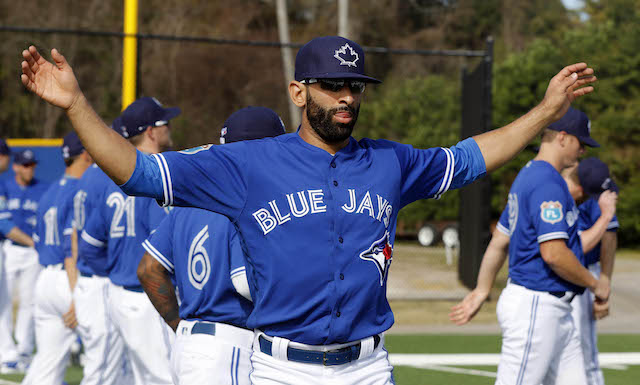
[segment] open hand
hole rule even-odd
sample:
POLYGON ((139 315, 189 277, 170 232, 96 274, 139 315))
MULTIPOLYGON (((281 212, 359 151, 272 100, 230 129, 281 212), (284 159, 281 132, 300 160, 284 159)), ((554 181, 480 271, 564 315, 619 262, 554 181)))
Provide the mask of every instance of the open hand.
POLYGON ((459 303, 452 307, 449 317, 450 321, 458 325, 463 325, 469 322, 477 313, 488 296, 488 293, 483 293, 477 290, 473 290, 459 303))
POLYGON ((552 117, 553 121, 556 121, 566 114, 571 103, 577 98, 592 92, 595 89, 591 86, 581 87, 594 82, 596 79, 593 68, 588 68, 586 63, 577 63, 565 67, 551 79, 541 104, 548 110, 552 117))
POLYGON ((51 54, 54 64, 44 59, 33 45, 22 52, 24 60, 21 64, 22 70, 21 81, 26 88, 51 104, 66 109, 71 108, 76 101, 82 94, 75 76, 72 69, 62 54, 59 53, 56 49, 52 49, 51 54))

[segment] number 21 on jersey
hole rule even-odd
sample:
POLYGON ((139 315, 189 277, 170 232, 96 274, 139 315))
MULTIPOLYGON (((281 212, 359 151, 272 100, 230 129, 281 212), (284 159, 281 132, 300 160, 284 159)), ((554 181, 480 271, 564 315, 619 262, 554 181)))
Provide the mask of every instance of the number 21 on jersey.
POLYGON ((110 229, 110 238, 119 238, 125 236, 125 231, 127 237, 135 237, 135 197, 127 196, 126 198, 122 193, 114 192, 107 197, 107 205, 115 209, 112 219, 110 229), (121 223, 123 220, 123 216, 126 223, 121 223))

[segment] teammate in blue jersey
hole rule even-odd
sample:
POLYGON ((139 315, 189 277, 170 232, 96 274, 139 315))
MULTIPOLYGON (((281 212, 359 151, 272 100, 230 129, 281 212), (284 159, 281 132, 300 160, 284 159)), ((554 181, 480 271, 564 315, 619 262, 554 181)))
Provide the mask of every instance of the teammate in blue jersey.
MULTIPOLYGON (((117 331, 123 340, 127 351, 128 359, 136 384, 171 384, 172 380, 169 364, 169 348, 173 341, 175 334, 163 321, 144 292, 136 274, 137 268, 144 251, 142 243, 155 229, 165 217, 168 210, 161 207, 151 198, 129 197, 112 182, 103 193, 104 200, 97 205, 87 218, 82 234, 84 240, 90 239, 95 244, 99 245, 103 244, 107 251, 106 269, 109 279, 107 309, 117 331)), ((137 100, 127 107, 121 115, 120 126, 115 128, 141 151, 148 153, 156 153, 166 149, 172 145, 168 121, 180 113, 179 108, 163 108, 156 99, 146 97, 137 100)), ((93 261, 89 257, 88 261, 91 266, 93 261)))
POLYGON ((155 197, 167 205, 200 207, 227 216, 238 228, 247 256, 248 277, 255 306, 246 325, 259 330, 254 341, 252 381, 256 383, 363 383, 389 384, 393 379, 382 335, 394 322, 386 296, 386 280, 391 261, 397 214, 402 207, 418 199, 437 198, 450 189, 464 186, 508 161, 550 123, 562 117, 573 100, 592 91, 593 71, 584 62, 566 67, 552 78, 542 103, 508 126, 463 141, 450 148, 419 149, 389 141, 351 138, 366 84, 380 82, 364 74, 365 53, 357 43, 335 35, 313 39, 298 50, 294 80, 289 83, 289 97, 302 110, 302 123, 298 132, 268 139, 204 148, 186 153, 169 153, 150 156, 137 152, 101 122, 82 93, 70 67, 58 50, 51 51, 55 66, 40 56, 34 46, 23 52, 22 81, 27 88, 49 102, 65 109, 75 129, 100 166, 129 194, 155 197))
POLYGON ((65 269, 70 258, 69 247, 72 228, 69 223, 74 214, 73 199, 78 186, 79 178, 92 163, 92 159, 84 149, 76 134, 73 132, 66 135, 63 140, 62 153, 66 168, 64 176, 49 187, 42 197, 38 205, 37 220, 34 236, 40 264, 44 267, 35 284, 35 308, 34 312, 37 352, 22 383, 24 385, 58 385, 62 383, 70 355, 70 350, 77 337, 73 330, 77 325, 71 297, 71 290, 65 269))
MULTIPOLYGON (((606 231, 603 235, 600 242, 596 243, 590 252, 586 253, 585 265, 594 276, 602 279, 610 285, 613 269, 615 253, 617 245, 617 230, 620 226, 616 216, 601 209, 598 203, 603 197, 613 192, 617 193, 618 189, 610 174, 607 165, 598 159, 591 157, 581 161, 569 183, 569 188, 574 196, 584 202, 579 206, 580 214, 578 222, 579 229, 582 233, 581 237, 599 222, 600 218, 606 217, 610 219, 606 225, 606 231)), ((589 385, 604 385, 604 377, 598 360, 597 337, 595 320, 607 317, 609 310, 609 302, 596 301, 592 293, 587 291, 581 295, 577 296, 572 303, 573 308, 572 315, 581 341, 587 378, 589 385)))
MULTIPOLYGON (((251 368, 250 359, 253 341, 253 331, 247 328, 246 322, 252 307, 242 248, 236 229, 226 217, 205 210, 190 208, 175 208, 143 245, 146 251, 138 268, 138 276, 154 306, 167 322, 178 333, 170 356, 175 384, 250 384, 249 375, 251 368), (179 305, 175 295, 176 287, 180 297, 179 305), (196 362, 191 358, 195 355, 202 357, 196 362)), ((277 136, 285 133, 283 122, 274 111, 263 107, 246 107, 235 112, 226 120, 221 131, 221 144, 277 136)))
POLYGON ((454 307, 450 316, 453 322, 464 324, 474 316, 487 296, 498 271, 506 258, 506 248, 509 248, 509 281, 498 302, 497 314, 503 333, 502 355, 498 370, 497 384, 587 384, 579 339, 571 316, 571 303, 575 295, 583 292, 587 286, 603 301, 608 300, 609 288, 605 281, 594 278, 584 266, 583 244, 592 248, 595 243, 593 239, 601 239, 615 210, 615 195, 604 197, 600 203, 607 207, 607 213, 597 220, 587 234, 578 235, 578 209, 565 181, 559 172, 574 165, 586 146, 599 146, 589 135, 589 121, 583 112, 570 108, 566 115, 544 132, 539 155, 521 170, 511 188, 507 207, 503 213, 483 260, 479 273, 477 288, 468 295, 462 303, 454 307))
MULTIPOLYGON (((26 234, 15 225, 11 219, 11 213, 7 211, 7 207, 6 195, 4 187, 4 181, 0 181, 0 363, 0 373, 15 372, 18 364, 15 360, 16 356, 16 346, 13 340, 12 333, 13 328, 12 303, 8 289, 4 266, 4 254, 2 244, 7 238, 19 244, 30 247, 34 246, 33 241, 30 236, 26 234)), ((11 152, 6 142, 0 138, 0 174, 2 174, 8 169, 9 165, 11 152)))
MULTIPOLYGON (((33 303, 34 289, 34 284, 41 270, 36 250, 10 240, 4 243, 4 251, 5 259, 4 266, 9 298, 13 297, 14 289, 19 294, 20 302, 16 319, 15 330, 15 338, 17 342, 17 351, 4 354, 1 372, 23 371, 29 362, 34 346, 33 303)), ((33 234, 35 227, 38 202, 49 185, 34 178, 34 173, 37 162, 33 150, 25 150, 14 153, 13 166, 15 177, 4 181, 7 211, 15 225, 26 234, 33 234)))

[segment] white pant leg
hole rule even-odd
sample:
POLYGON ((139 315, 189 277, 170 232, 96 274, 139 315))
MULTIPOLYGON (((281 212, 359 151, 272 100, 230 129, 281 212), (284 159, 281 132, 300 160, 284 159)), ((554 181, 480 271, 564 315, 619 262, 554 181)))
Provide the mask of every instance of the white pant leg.
POLYGON ((279 338, 277 344, 274 339, 273 350, 275 357, 261 352, 257 333, 254 339, 254 350, 251 359, 253 370, 250 376, 252 385, 296 385, 300 384, 313 385, 387 385, 394 384, 392 372, 393 368, 388 359, 388 353, 384 348, 384 336, 380 342, 377 348, 367 354, 361 354, 362 358, 342 365, 328 366, 311 363, 302 363, 285 360, 288 340, 279 338))
MULTIPOLYGON (((599 364, 597 344, 597 336, 596 321, 593 315, 593 309, 594 295, 590 290, 586 290, 583 294, 575 298, 572 302, 572 314, 580 340, 583 353, 585 370, 589 385, 604 385, 604 379, 602 371, 599 364)), ((591 273, 598 279, 600 275, 600 266, 598 262, 588 267, 591 273)))
POLYGON ((0 360, 5 361, 13 361, 17 359, 17 352, 15 344, 13 340, 12 332, 13 328, 12 309, 12 299, 10 295, 6 274, 4 253, 2 245, 0 243, 0 360))
POLYGON ((123 378, 123 368, 125 357, 124 343, 107 314, 108 278, 104 277, 79 277, 73 294, 78 325, 77 330, 83 342, 85 359, 83 367, 83 376, 81 385, 114 385, 129 384, 133 381, 126 382, 123 378))
POLYGON ((503 291, 497 305, 497 313, 502 332, 502 348, 496 384, 505 385, 517 385, 551 383, 547 374, 557 368, 557 362, 561 357, 566 360, 565 367, 580 368, 579 373, 571 372, 573 376, 560 383, 564 385, 586 385, 581 349, 579 349, 572 319, 570 314, 571 308, 570 304, 547 293, 533 291, 514 284, 508 284, 503 291))
POLYGON ((254 333, 251 331, 224 324, 215 323, 215 335, 201 334, 190 334, 195 321, 181 321, 177 330, 177 335, 171 353, 171 361, 173 380, 176 385, 250 385, 251 358, 254 333))
POLYGON ((173 384, 170 367, 170 348, 175 338, 175 334, 164 321, 154 308, 146 294, 126 290, 119 286, 110 284, 108 305, 109 313, 124 341, 134 377, 136 385, 169 385, 173 384))
POLYGON ((70 355, 70 348, 76 338, 74 331, 64 326, 63 316, 69 309, 71 302, 71 294, 65 270, 46 268, 40 275, 35 286, 35 307, 34 314, 37 351, 22 383, 24 385, 58 385, 62 383, 70 355))

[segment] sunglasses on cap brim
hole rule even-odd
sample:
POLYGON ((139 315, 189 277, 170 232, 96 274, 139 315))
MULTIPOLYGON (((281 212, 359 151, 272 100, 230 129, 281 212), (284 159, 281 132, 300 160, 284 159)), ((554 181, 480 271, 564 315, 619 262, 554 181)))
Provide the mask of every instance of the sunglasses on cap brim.
POLYGON ((345 85, 349 87, 350 91, 355 94, 363 93, 367 84, 363 81, 358 80, 338 79, 318 79, 312 78, 310 79, 306 79, 300 82, 306 84, 310 84, 319 83, 321 88, 325 90, 333 92, 337 92, 343 89, 345 85))

